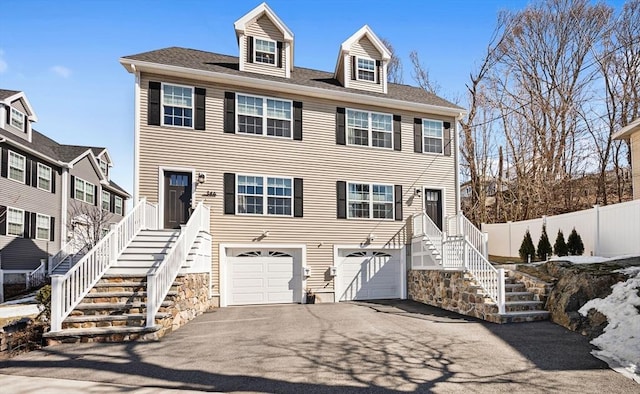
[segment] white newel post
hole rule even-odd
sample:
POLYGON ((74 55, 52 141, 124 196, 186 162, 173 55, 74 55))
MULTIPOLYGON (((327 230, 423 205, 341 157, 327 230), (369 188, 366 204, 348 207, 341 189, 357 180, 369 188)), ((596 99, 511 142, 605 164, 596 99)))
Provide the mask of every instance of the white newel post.
POLYGON ((51 331, 56 332, 61 330, 62 320, 62 295, 63 291, 62 286, 63 280, 63 275, 51 275, 51 331))
POLYGON ((594 228, 594 236, 593 255, 595 256, 599 256, 600 254, 600 230, 599 209, 599 205, 597 204, 593 206, 594 212, 594 221, 595 219, 594 228))
POLYGON ((488 243, 489 233, 487 232, 483 232, 483 248, 484 248, 483 252, 485 259, 489 260, 488 259, 488 243))
POLYGON ((463 265, 464 271, 468 271, 469 270, 468 263, 468 243, 467 236, 464 236, 463 249, 463 265))
POLYGON ((155 324, 155 315, 154 311, 156 310, 155 305, 155 286, 156 288, 155 273, 151 273, 147 275, 147 291, 146 314, 146 327, 153 327, 155 324))
POLYGON ((499 268, 498 271, 498 305, 500 315, 505 313, 505 272, 503 268, 499 268))
POLYGON ((118 247, 117 249, 118 241, 119 241, 115 231, 117 224, 113 222, 110 226, 109 252, 110 264, 115 264, 117 260, 117 253, 118 247))
POLYGON ((4 302, 4 273, 2 269, 0 267, 0 303, 3 302, 4 302))

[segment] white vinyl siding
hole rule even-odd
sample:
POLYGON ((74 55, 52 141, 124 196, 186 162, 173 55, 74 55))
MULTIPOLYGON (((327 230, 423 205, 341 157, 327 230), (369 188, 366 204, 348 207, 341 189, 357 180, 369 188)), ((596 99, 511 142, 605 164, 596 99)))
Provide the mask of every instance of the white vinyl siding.
POLYGON ((26 161, 25 156, 19 154, 11 151, 9 151, 8 170, 8 177, 13 180, 23 183, 25 183, 26 169, 26 161))
POLYGON ((162 97, 163 119, 163 125, 168 126, 175 126, 189 128, 193 128, 193 105, 194 99, 193 97, 194 89, 191 87, 167 84, 162 84, 162 97))
POLYGON ((50 222, 51 224, 50 216, 41 214, 37 214, 36 221, 36 239, 47 240, 47 242, 50 238, 50 222))
POLYGON ((291 178, 277 177, 269 177, 245 175, 237 175, 237 188, 236 192, 237 210, 238 214, 259 215, 288 216, 292 216, 293 196, 293 183, 291 178))
POLYGON ((12 107, 10 112, 10 116, 9 123, 12 126, 21 130, 24 130, 25 120, 25 114, 18 110, 12 107))
POLYGON ((110 211, 110 193, 107 191, 102 190, 102 198, 101 205, 103 210, 110 211))
POLYGON ((19 209, 8 207, 7 212, 7 225, 6 234, 16 236, 22 237, 24 234, 24 211, 19 209))
POLYGON ((75 180, 75 199, 83 201, 91 204, 95 204, 95 197, 94 193, 95 187, 94 185, 88 182, 76 177, 75 180))
POLYGON ((348 183, 347 202, 348 218, 353 219, 371 219, 394 219, 394 189, 393 185, 388 185, 361 183, 348 183))
POLYGON ((428 153, 434 153, 443 154, 443 121, 424 119, 422 120, 423 138, 423 152, 428 153))
POLYGON ((115 196, 114 199, 114 213, 120 215, 124 214, 123 213, 123 200, 121 197, 117 196, 115 196))
POLYGON ((245 134, 263 135, 288 138, 292 138, 292 101, 264 97, 252 96, 241 94, 237 94, 237 132, 245 134))
POLYGON ((391 149, 393 138, 393 115, 348 109, 346 114, 347 132, 347 145, 354 145, 385 148, 391 149))
POLYGON ((51 192, 51 182, 52 172, 51 168, 43 164, 38 163, 37 176, 38 176, 37 183, 37 187, 44 190, 51 192))

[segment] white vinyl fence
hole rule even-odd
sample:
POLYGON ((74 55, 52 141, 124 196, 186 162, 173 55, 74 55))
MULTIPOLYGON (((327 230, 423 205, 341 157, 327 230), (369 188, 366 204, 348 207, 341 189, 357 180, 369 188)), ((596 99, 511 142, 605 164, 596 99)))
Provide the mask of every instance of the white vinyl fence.
POLYGON ((553 247, 559 228, 563 233, 566 241, 573 228, 580 234, 585 247, 584 255, 590 255, 608 257, 633 254, 640 255, 640 199, 628 202, 605 206, 595 206, 591 209, 559 215, 546 217, 524 221, 493 224, 482 224, 482 231, 488 233, 488 244, 489 254, 494 256, 517 257, 525 233, 528 228, 536 248, 541 234, 543 223, 546 223, 548 238, 553 247))

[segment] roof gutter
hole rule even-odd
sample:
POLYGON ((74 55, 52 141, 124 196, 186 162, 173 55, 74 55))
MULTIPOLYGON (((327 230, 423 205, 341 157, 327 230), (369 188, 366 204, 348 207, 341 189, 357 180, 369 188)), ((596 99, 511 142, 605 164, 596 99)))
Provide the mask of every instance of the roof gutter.
POLYGON ((439 106, 365 95, 357 93, 337 91, 288 83, 210 71, 198 70, 185 67, 175 66, 121 58, 120 62, 131 74, 136 71, 158 72, 168 75, 179 77, 189 76, 217 83, 232 83, 245 87, 266 89, 271 90, 275 88, 283 92, 333 100, 340 99, 345 101, 368 105, 382 106, 396 109, 435 114, 454 117, 463 116, 467 113, 466 110, 439 106))
POLYGON ((11 145, 15 146, 35 156, 46 160, 59 166, 63 168, 73 168, 73 165, 54 159, 35 150, 19 143, 13 140, 10 140, 4 137, 0 138, 0 143, 7 143, 11 145))

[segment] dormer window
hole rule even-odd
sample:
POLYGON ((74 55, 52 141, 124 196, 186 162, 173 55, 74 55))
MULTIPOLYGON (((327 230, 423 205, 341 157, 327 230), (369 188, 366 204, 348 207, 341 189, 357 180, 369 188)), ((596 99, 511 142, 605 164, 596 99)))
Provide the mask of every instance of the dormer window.
POLYGON ((357 80, 369 81, 373 82, 376 81, 376 64, 375 60, 361 57, 357 57, 357 70, 356 74, 357 80))
POLYGON ((276 46, 276 41, 255 38, 255 44, 254 46, 255 50, 254 57, 256 63, 273 64, 275 65, 276 46))
POLYGON ((108 163, 105 161, 101 159, 99 161, 100 169, 104 176, 107 177, 108 177, 108 163))
POLYGON ((21 130, 24 130, 25 126, 25 114, 16 109, 12 107, 11 110, 10 119, 9 121, 10 125, 21 130))

